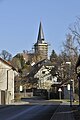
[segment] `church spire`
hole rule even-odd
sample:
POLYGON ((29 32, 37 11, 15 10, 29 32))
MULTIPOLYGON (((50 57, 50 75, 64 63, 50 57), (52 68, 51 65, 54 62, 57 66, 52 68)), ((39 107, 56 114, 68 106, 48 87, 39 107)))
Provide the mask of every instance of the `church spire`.
POLYGON ((35 54, 40 56, 40 59, 47 59, 48 57, 48 45, 45 41, 44 35, 41 22, 40 22, 38 36, 37 41, 34 45, 35 54))
POLYGON ((37 41, 38 43, 42 43, 44 40, 44 35, 41 22, 40 22, 38 35, 37 41))

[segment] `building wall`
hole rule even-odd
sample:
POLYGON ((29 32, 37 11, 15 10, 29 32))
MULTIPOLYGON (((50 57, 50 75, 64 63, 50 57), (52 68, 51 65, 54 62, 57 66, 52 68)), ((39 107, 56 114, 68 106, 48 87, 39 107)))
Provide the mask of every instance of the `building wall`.
POLYGON ((0 106, 1 104, 1 89, 0 91, 0 106))
POLYGON ((35 53, 41 54, 40 55, 43 59, 47 59, 48 57, 48 44, 46 43, 38 43, 34 45, 35 47, 35 53))
POLYGON ((46 69, 43 65, 42 68, 36 73, 34 77, 37 78, 39 78, 38 85, 40 86, 37 86, 41 89, 50 89, 50 88, 53 83, 53 78, 48 70, 49 69, 46 69))
MULTIPOLYGON (((5 64, 1 61, 0 62, 0 90, 7 91, 8 93, 8 98, 9 102, 7 103, 10 103, 14 98, 14 72, 11 68, 11 67, 5 64), (7 89, 8 87, 8 91, 7 89)), ((7 93, 6 92, 6 94, 7 94, 7 93)))

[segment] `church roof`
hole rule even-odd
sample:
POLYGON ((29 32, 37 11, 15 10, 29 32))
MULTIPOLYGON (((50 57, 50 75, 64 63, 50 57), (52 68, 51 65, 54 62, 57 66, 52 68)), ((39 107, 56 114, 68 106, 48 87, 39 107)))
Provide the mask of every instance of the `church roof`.
POLYGON ((42 43, 44 40, 44 35, 41 22, 40 22, 38 35, 37 41, 38 43, 42 43))

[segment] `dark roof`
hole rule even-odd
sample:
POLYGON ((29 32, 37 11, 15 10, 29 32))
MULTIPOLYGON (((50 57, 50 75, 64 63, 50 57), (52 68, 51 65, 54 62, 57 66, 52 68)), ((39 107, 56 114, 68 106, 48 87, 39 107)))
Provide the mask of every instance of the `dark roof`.
POLYGON ((38 43, 42 43, 42 40, 44 40, 44 35, 41 22, 40 23, 38 35, 37 41, 38 43))
POLYGON ((39 61, 35 64, 34 64, 33 68, 34 67, 37 65, 39 66, 39 65, 52 66, 52 64, 50 60, 46 59, 43 59, 39 61))
POLYGON ((28 77, 33 77, 40 69, 44 64, 45 68, 47 66, 51 66, 52 65, 50 61, 45 59, 44 59, 40 61, 35 64, 34 65, 32 68, 32 69, 28 75, 28 77))

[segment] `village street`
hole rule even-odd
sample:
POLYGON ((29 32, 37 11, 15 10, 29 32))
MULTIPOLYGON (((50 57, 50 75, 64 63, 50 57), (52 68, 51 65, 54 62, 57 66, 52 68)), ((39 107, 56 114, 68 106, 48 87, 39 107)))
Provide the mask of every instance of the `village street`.
POLYGON ((75 120, 73 114, 74 110, 73 112, 72 107, 70 107, 70 103, 68 102, 64 102, 49 100, 30 100, 32 99, 28 100, 28 102, 23 101, 15 103, 14 103, 11 105, 3 106, 3 107, 2 109, 0 105, 0 119, 3 120, 19 120, 17 119, 22 120, 61 120, 59 119, 64 120, 64 119, 67 120, 75 120))
POLYGON ((38 101, 35 102, 34 100, 33 103, 31 102, 28 104, 26 104, 26 103, 22 105, 23 104, 19 105, 21 104, 17 105, 19 104, 15 105, 10 105, 4 108, 1 108, 0 111, 0 119, 3 120, 19 120, 17 119, 22 120, 45 120, 43 119, 48 120, 50 120, 54 112, 57 108, 59 106, 59 102, 55 102, 49 101, 42 100, 38 101))

